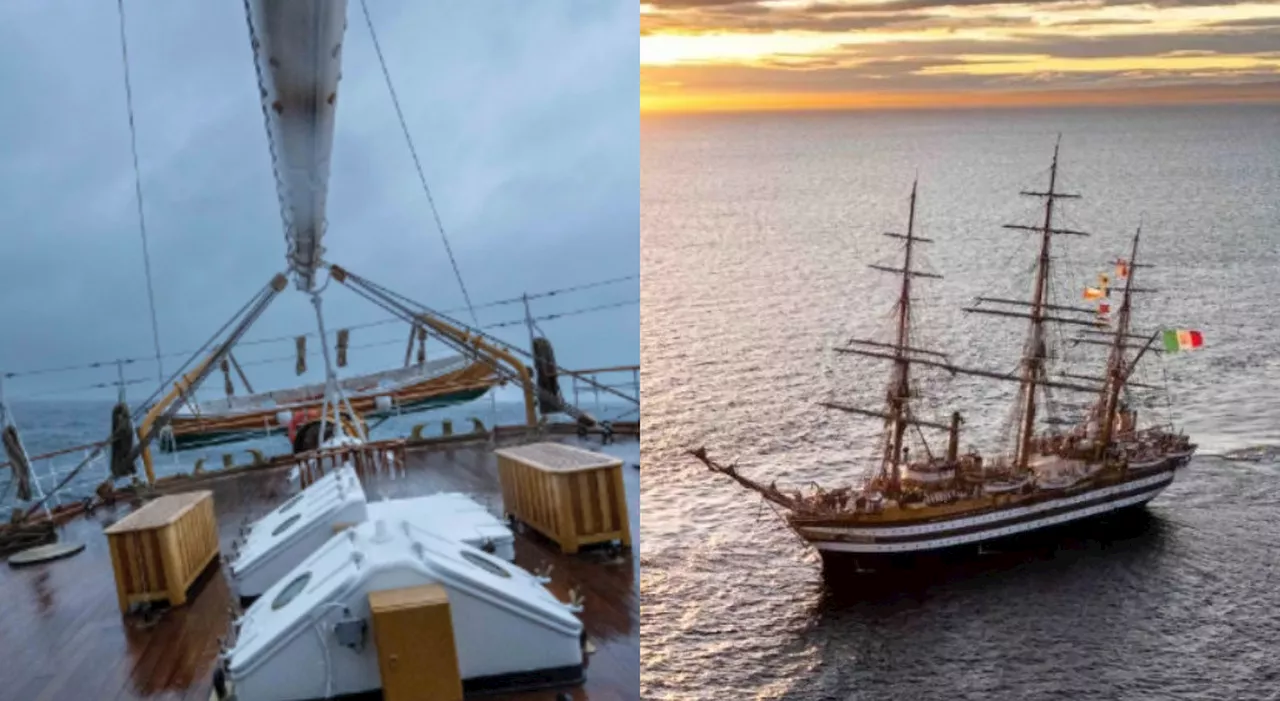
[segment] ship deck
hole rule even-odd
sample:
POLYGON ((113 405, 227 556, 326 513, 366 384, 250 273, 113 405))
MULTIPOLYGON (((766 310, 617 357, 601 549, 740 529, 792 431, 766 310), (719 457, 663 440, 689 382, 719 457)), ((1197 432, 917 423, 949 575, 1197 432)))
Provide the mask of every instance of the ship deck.
MULTIPOLYGON (((130 512, 129 505, 117 505, 73 520, 60 529, 60 540, 85 544, 84 551, 70 558, 25 568, 0 567, 0 651, 6 662, 0 666, 0 697, 36 701, 77 700, 90 697, 104 701, 151 699, 208 701, 219 638, 226 634, 232 593, 219 567, 211 566, 193 585, 187 605, 167 610, 153 622, 120 615, 104 527, 130 512)), ((550 589, 563 600, 573 585, 585 595, 584 625, 596 651, 588 658, 585 684, 576 688, 488 696, 484 698, 511 701, 551 701, 560 692, 569 692, 574 700, 639 700, 639 473, 628 464, 623 470, 632 534, 633 550, 613 559, 601 550, 585 550, 574 557, 561 554, 554 544, 528 529, 516 528, 516 563, 529 570, 552 564, 550 589)), ((464 491, 496 513, 501 505, 496 458, 484 444, 412 450, 408 455, 405 475, 366 477, 365 488, 371 499, 420 495, 443 491, 464 491)), ((282 467, 209 478, 181 487, 213 490, 222 547, 225 552, 244 518, 256 519, 295 491, 282 467)), ((570 437, 566 441, 592 448, 593 444, 570 437)))

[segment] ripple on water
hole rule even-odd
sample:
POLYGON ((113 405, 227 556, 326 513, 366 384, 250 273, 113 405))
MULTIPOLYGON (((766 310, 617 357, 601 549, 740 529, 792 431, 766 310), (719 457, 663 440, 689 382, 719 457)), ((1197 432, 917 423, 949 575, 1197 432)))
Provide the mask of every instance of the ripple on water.
MULTIPOLYGON (((1151 517, 1135 526, 1064 540, 1058 548, 996 552, 960 567, 828 592, 816 561, 767 507, 682 454, 698 445, 756 477, 787 483, 848 480, 870 454, 875 427, 816 407, 821 400, 859 401, 883 391, 883 367, 835 356, 833 347, 884 328, 893 293, 863 266, 890 259, 881 231, 900 230, 911 177, 921 172, 920 234, 935 238, 926 265, 948 277, 921 288, 920 344, 944 347, 965 364, 1012 369, 1020 326, 979 326, 956 310, 977 295, 1023 296, 1011 282, 1031 259, 1027 242, 998 228, 1035 213, 1015 192, 1040 183, 1054 132, 1062 131, 1065 184, 1085 197, 1062 211, 1064 225, 1096 232, 1085 247, 1072 243, 1061 268, 1079 275, 1061 283, 1064 296, 1118 253, 1141 214, 1145 252, 1160 266, 1141 273, 1160 292, 1144 300, 1139 322, 1203 329, 1208 347, 1155 365, 1146 381, 1172 386, 1172 400, 1142 410, 1173 415, 1209 454, 1280 442, 1280 364, 1273 355, 1280 318, 1275 223, 1279 221, 1277 115, 1261 109, 1212 108, 1207 110, 1026 112, 968 114, 780 116, 645 121, 642 160, 642 351, 644 403, 642 510, 642 686, 645 699, 1267 698, 1280 682, 1280 608, 1276 450, 1239 460, 1199 457, 1150 508, 1151 517)), ((979 381, 938 379, 950 402, 929 410, 961 409, 974 442, 992 441, 1006 415, 1010 388, 979 381)))

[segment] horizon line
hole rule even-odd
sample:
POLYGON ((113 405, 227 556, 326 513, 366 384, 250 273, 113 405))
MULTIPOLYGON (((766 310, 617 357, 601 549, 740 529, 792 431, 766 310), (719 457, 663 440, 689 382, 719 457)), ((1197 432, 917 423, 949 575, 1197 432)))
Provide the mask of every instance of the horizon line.
POLYGON ((861 111, 976 109, 996 108, 1162 106, 1235 105, 1280 103, 1280 81, 1226 85, 1220 84, 1185 84, 1158 86, 985 91, 877 92, 812 92, 674 93, 641 94, 640 111, 642 115, 669 115, 780 112, 838 112, 861 111))

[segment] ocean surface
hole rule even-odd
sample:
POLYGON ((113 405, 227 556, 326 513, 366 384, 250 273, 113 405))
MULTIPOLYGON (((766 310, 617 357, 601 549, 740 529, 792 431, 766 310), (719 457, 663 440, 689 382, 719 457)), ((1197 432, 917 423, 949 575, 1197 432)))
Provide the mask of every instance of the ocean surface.
MULTIPOLYGON (((77 400, 66 401, 28 400, 14 402, 13 416, 28 454, 35 456, 106 440, 110 432, 111 401, 77 400)), ((494 402, 487 395, 471 402, 441 409, 390 417, 382 422, 371 420, 371 437, 376 439, 408 436, 419 423, 423 425, 422 436, 442 435, 444 419, 451 420, 455 434, 472 430, 472 419, 479 419, 485 426, 522 424, 525 419, 523 402, 500 399, 494 402)), ((266 457, 290 453, 289 441, 283 433, 235 443, 173 453, 153 451, 156 476, 192 472, 198 460, 204 459, 203 470, 220 470, 225 453, 233 456, 233 464, 242 465, 252 461, 251 449, 261 450, 266 457)), ((50 503, 73 501, 91 494, 98 484, 109 477, 109 452, 105 452, 75 473, 50 503)), ((89 454, 90 450, 80 450, 63 455, 34 461, 33 468, 46 492, 76 470, 89 454)), ((635 420, 634 406, 604 397, 597 400, 593 393, 582 393, 579 399, 579 407, 603 419, 635 420)), ((7 514, 20 504, 10 485, 12 471, 6 466, 0 473, 0 513, 7 514)), ((566 385, 562 389, 567 400, 575 401, 566 385)), ((139 461, 139 478, 145 478, 139 461)))
MULTIPOLYGON (((1280 321, 1280 111, 1273 106, 748 115, 644 118, 642 125, 642 558, 643 694, 653 699, 1280 699, 1280 321), (1137 523, 1080 532, 1066 540, 993 553, 956 567, 828 589, 817 558, 758 500, 682 453, 704 445, 712 457, 778 484, 843 484, 866 471, 880 429, 876 421, 824 410, 820 400, 878 407, 888 375, 883 363, 832 352, 851 337, 881 337, 890 328, 898 280, 866 265, 901 266, 900 245, 880 233, 905 230, 911 181, 920 178, 915 233, 933 239, 917 266, 945 277, 918 283, 913 344, 947 352, 958 365, 1014 371, 1026 322, 962 313, 976 296, 1028 298, 1037 240, 1001 224, 1039 224, 1044 210, 1020 190, 1044 190, 1057 135, 1062 134, 1058 190, 1082 195, 1062 206, 1054 224, 1093 235, 1054 238, 1054 296, 1059 304, 1082 304, 1081 290, 1128 252, 1136 228, 1143 227, 1136 286, 1156 289, 1136 302, 1137 329, 1180 328, 1203 331, 1204 349, 1143 359, 1141 380, 1169 391, 1138 395, 1141 418, 1175 423, 1196 439, 1201 453, 1137 523)), ((967 418, 962 443, 990 451, 1002 448, 1016 384, 970 378, 922 377, 920 416, 941 417, 954 408, 967 418)), ((1102 357, 1067 333, 1053 345, 1060 368, 1099 375, 1102 357)), ((1057 393, 1054 413, 1070 418, 1082 398, 1057 393)))

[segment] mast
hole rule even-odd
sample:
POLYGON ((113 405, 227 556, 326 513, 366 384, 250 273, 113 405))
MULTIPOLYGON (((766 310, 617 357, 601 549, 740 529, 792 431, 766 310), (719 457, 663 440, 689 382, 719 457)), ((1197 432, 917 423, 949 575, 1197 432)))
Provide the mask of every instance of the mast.
POLYGON ((848 342, 854 348, 837 348, 837 352, 857 354, 892 361, 893 368, 886 396, 886 406, 884 412, 829 403, 823 406, 856 414, 880 418, 885 421, 885 449, 881 466, 881 475, 891 480, 890 490, 896 493, 900 484, 902 464, 907 451, 903 444, 908 426, 923 427, 946 430, 947 426, 917 419, 911 416, 909 407, 910 393, 910 367, 913 362, 950 368, 943 353, 910 346, 912 278, 942 278, 936 274, 912 269, 915 259, 915 244, 932 243, 932 239, 916 236, 914 232, 915 209, 919 182, 913 182, 906 233, 884 233, 888 237, 902 240, 906 243, 902 268, 870 264, 871 269, 901 275, 901 284, 897 306, 897 326, 894 343, 872 340, 853 339, 848 342), (941 359, 929 362, 919 356, 923 355, 941 359))
POLYGON ((1048 189, 1042 192, 1022 190, 1021 195, 1043 198, 1045 203, 1043 224, 1039 227, 1005 224, 1003 228, 1039 233, 1041 240, 1032 298, 1029 302, 983 298, 978 300, 1019 305, 1030 308, 1025 313, 994 309, 966 308, 967 311, 1001 316, 1025 318, 1030 320, 1024 355, 1021 364, 1019 399, 1021 406, 1021 418, 1015 462, 1018 469, 1025 470, 1029 462, 1035 425, 1037 407, 1035 394, 1037 387, 1064 387, 1075 391, 1080 387, 1048 381, 1046 373, 1045 323, 1059 323, 1092 326, 1092 321, 1064 316, 1060 312, 1092 313, 1089 309, 1048 303, 1051 260, 1051 242, 1054 235, 1088 236, 1087 232, 1053 227, 1054 204, 1060 199, 1078 199, 1080 195, 1060 192, 1056 189, 1060 139, 1055 145, 1050 171, 1048 189))
POLYGON ((1041 232, 1041 243, 1030 315, 1031 320, 1026 351, 1023 364, 1024 370, 1021 391, 1024 404, 1017 463, 1022 470, 1027 467, 1036 414, 1035 381, 1042 378, 1045 360, 1043 328, 1044 306, 1046 301, 1050 262, 1052 214, 1056 193, 1056 178, 1059 149, 1059 144, 1055 143, 1054 156, 1051 164, 1049 186, 1045 196, 1045 210, 1044 223, 1041 232))
POLYGON ((1098 450, 1099 459, 1103 458, 1112 437, 1117 408, 1119 393, 1127 378, 1126 364, 1124 359, 1125 341, 1129 336, 1131 309, 1132 284, 1137 264, 1138 247, 1141 230, 1140 225, 1134 235, 1130 256, 1127 262, 1127 272, 1122 300, 1117 319, 1117 326, 1108 360, 1107 373, 1107 390, 1103 400, 1102 422, 1098 450))
POLYGON ((909 381, 910 362, 906 352, 909 346, 911 284, 914 235, 914 219, 918 181, 914 181, 910 198, 908 224, 905 237, 905 248, 902 281, 898 309, 898 323, 896 343, 893 350, 896 377, 889 390, 887 412, 889 416, 888 423, 892 433, 891 451, 889 459, 895 491, 900 483, 903 441, 907 425, 905 421, 910 390, 909 381))

